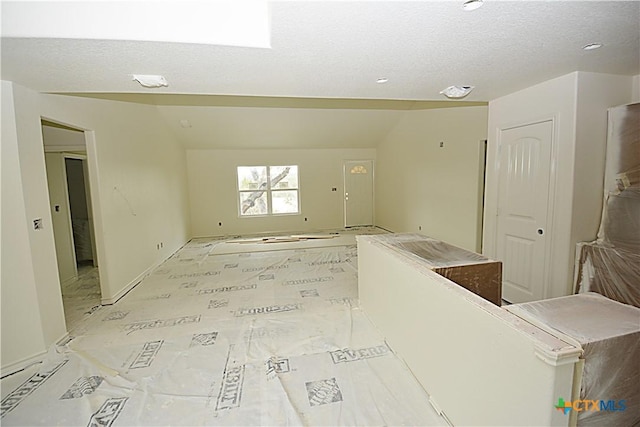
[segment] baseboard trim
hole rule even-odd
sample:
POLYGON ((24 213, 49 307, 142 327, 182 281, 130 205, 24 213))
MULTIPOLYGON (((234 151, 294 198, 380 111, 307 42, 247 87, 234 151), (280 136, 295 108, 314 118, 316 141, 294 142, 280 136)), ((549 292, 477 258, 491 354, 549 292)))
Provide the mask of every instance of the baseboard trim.
POLYGON ((134 288, 145 278, 150 274, 163 263, 170 258, 188 242, 187 241, 177 249, 170 254, 165 258, 159 260, 155 263, 150 266, 141 273, 133 280, 112 297, 110 298, 101 298, 101 305, 112 305, 119 301, 123 297, 134 288))
POLYGON ((160 260, 147 268, 111 298, 101 298, 101 305, 113 305, 139 284, 140 282, 156 268, 166 260, 160 260))
POLYGON ((4 378, 11 375, 28 368, 29 367, 43 361, 47 351, 43 351, 34 355, 20 360, 16 362, 10 364, 6 366, 2 366, 0 369, 0 378, 4 378))
POLYGON ((63 346, 67 344, 72 338, 69 334, 69 332, 67 332, 61 336, 57 341, 56 339, 56 345, 59 346, 63 346))

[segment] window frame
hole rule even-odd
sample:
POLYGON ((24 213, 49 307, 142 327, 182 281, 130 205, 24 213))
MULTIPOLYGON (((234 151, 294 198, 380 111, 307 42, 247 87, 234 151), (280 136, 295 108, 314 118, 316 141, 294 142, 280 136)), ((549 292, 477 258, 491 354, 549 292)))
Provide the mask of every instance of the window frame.
POLYGON ((295 164, 265 164, 258 164, 254 165, 236 165, 236 192, 238 215, 239 218, 247 218, 281 216, 286 216, 301 215, 300 178, 299 174, 300 170, 299 165, 295 164), (267 187, 264 191, 266 197, 267 209, 267 213, 263 214, 242 214, 242 193, 252 193, 258 190, 240 190, 239 173, 240 168, 266 168, 267 187), (273 168, 284 168, 287 167, 296 167, 296 188, 271 188, 271 174, 273 168), (286 191, 296 191, 297 195, 297 212, 273 213, 273 200, 272 193, 283 192, 286 191))

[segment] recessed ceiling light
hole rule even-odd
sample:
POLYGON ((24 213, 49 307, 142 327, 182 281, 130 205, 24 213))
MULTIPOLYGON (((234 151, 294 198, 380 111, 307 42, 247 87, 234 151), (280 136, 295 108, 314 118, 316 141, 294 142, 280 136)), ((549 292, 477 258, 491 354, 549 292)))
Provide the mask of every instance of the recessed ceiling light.
POLYGON ((602 47, 602 44, 598 43, 592 43, 585 45, 582 49, 586 51, 598 49, 598 48, 602 47))
POLYGON ((462 98, 468 95, 474 88, 474 86, 451 86, 439 92, 449 98, 457 99, 462 98))
POLYGON ((158 75, 143 75, 133 74, 132 79, 137 82, 144 87, 151 88, 168 87, 168 82, 164 76, 158 75))
POLYGON ((475 10, 479 8, 483 5, 483 0, 468 0, 463 3, 462 9, 466 11, 470 11, 475 10))
POLYGON ((383 84, 388 82, 390 80, 387 78, 379 78, 375 81, 379 84, 383 84))

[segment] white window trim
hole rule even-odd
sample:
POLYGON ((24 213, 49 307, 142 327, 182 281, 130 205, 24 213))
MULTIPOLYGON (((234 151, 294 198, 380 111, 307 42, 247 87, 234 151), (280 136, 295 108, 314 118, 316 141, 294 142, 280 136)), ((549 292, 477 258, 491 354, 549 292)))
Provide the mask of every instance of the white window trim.
POLYGON ((236 193, 238 216, 240 218, 258 218, 282 216, 294 216, 302 214, 301 203, 300 176, 300 169, 298 164, 257 164, 255 165, 237 165, 235 169, 236 193), (265 190, 267 201, 268 212, 265 214, 247 215, 242 215, 242 204, 241 193, 252 193, 257 190, 242 190, 239 188, 238 175, 238 168, 243 167, 265 167, 267 170, 267 179, 269 184, 265 190), (293 188, 288 188, 274 189, 270 188, 271 174, 271 167, 295 166, 297 170, 297 187, 293 188), (273 213, 272 192, 285 191, 291 191, 293 190, 297 191, 297 212, 283 213, 273 213))

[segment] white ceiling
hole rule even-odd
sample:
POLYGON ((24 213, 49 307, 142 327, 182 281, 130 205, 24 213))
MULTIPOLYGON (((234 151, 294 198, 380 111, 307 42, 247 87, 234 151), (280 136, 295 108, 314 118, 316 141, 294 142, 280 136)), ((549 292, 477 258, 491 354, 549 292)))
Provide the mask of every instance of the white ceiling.
MULTIPOLYGON (((362 1, 350 2, 328 1, 270 1, 271 49, 213 45, 158 42, 2 37, 1 77, 41 92, 69 92, 206 94, 284 97, 414 100, 444 100, 439 91, 452 84, 475 85, 475 89, 464 101, 488 101, 543 81, 578 70, 627 75, 640 74, 640 1, 509 1, 485 0, 484 6, 473 12, 463 11, 459 0, 442 1, 362 1), (166 88, 146 90, 130 79, 132 74, 163 74, 171 84, 166 88), (584 52, 582 46, 594 42, 603 43, 603 48, 584 52), (378 77, 389 78, 388 84, 375 84, 378 77)), ((193 23, 176 20, 173 27, 176 34, 193 23)), ((70 7, 68 17, 73 18, 73 2, 63 2, 58 7, 70 7)), ((10 18, 3 0, 2 27, 10 18)), ((151 6, 145 19, 154 20, 151 6)))

